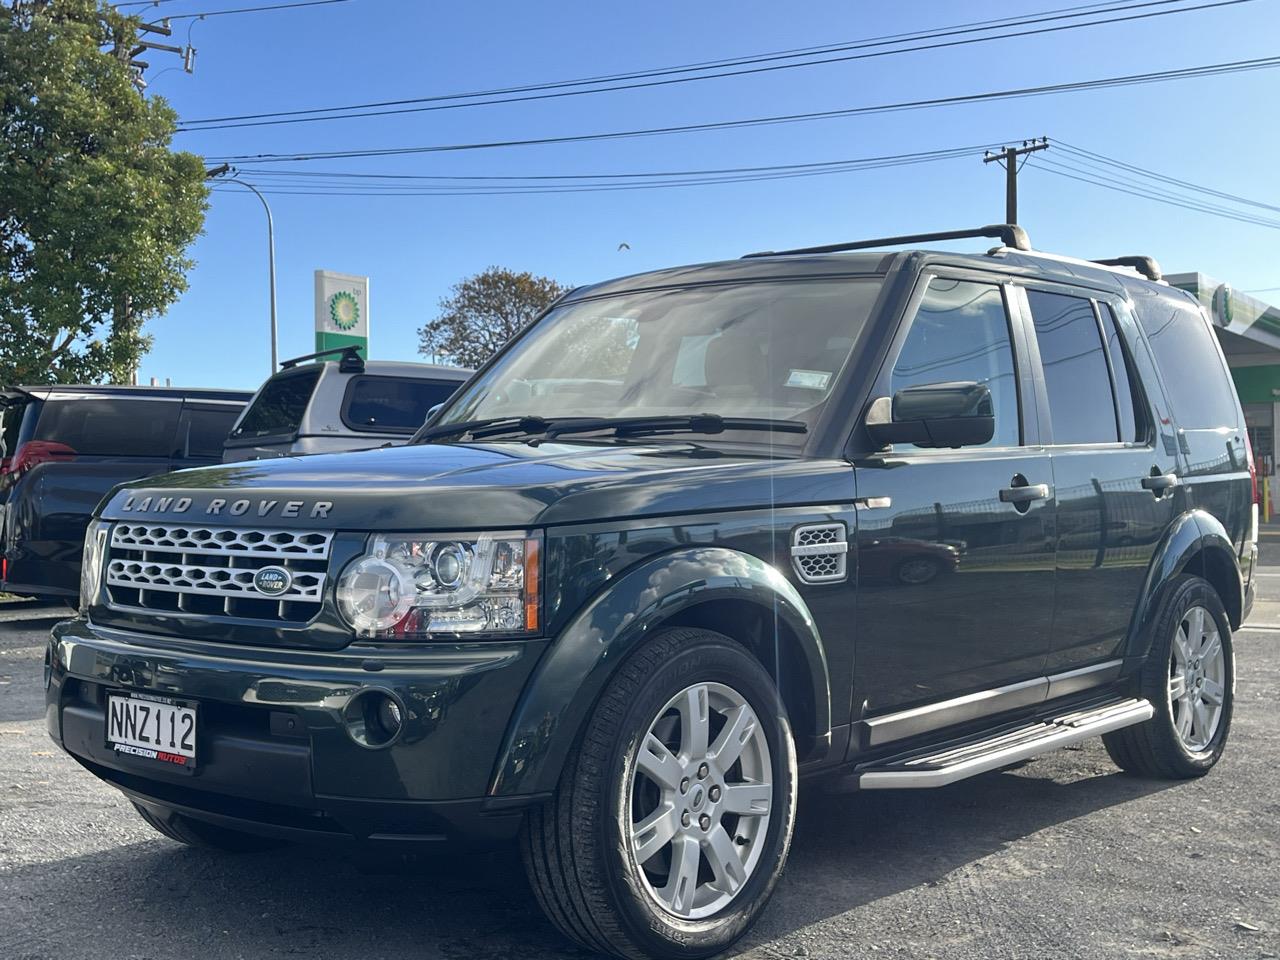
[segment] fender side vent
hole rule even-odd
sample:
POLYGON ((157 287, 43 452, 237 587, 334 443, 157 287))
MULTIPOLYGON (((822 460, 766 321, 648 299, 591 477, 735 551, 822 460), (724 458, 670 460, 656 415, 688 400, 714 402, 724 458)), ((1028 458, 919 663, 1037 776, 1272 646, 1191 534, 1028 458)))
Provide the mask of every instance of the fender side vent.
POLYGON ((842 522, 801 525, 793 530, 791 551, 794 570, 804 583, 826 583, 842 581, 847 578, 847 561, 848 545, 845 526, 842 522))

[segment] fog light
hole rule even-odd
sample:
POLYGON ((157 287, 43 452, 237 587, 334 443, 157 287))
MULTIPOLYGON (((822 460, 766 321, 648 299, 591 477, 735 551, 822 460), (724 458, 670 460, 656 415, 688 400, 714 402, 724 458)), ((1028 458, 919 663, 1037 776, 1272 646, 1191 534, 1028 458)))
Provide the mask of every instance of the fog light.
POLYGON ((343 719, 349 735, 360 745, 372 749, 380 749, 391 745, 399 737, 403 724, 404 709, 395 696, 386 691, 378 690, 365 690, 353 697, 343 711, 343 719))

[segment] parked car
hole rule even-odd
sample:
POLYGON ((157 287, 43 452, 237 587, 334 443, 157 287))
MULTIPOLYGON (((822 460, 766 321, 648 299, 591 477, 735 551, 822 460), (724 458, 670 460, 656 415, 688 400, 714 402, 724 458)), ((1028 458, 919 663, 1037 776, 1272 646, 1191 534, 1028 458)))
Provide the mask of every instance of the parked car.
MULTIPOLYGON (((1209 321, 1192 297, 1162 283, 1152 260, 1094 263, 1034 252, 1019 227, 998 226, 771 254, 627 277, 575 290, 510 342, 403 447, 192 470, 125 485, 106 500, 87 536, 82 615, 55 627, 49 648, 46 715, 52 737, 91 772, 123 791, 150 825, 180 843, 255 850, 281 840, 347 841, 375 849, 449 842, 519 842, 532 886, 552 922, 583 947, 624 957, 705 958, 730 946, 763 910, 787 860, 800 778, 822 778, 830 790, 937 787, 1100 734, 1117 765, 1136 775, 1177 779, 1205 775, 1222 756, 1233 714, 1232 633, 1251 609, 1257 536, 1256 480, 1239 402, 1209 321), (1000 237, 988 253, 857 251, 961 237, 1000 237), (1108 548, 1112 522, 1135 524, 1122 551, 1108 548)), ((1151 799, 1177 821, 1187 802, 1172 791, 1151 799)))
POLYGON ((97 504, 116 484, 185 467, 219 463, 225 434, 251 394, 245 391, 119 386, 38 386, 0 388, 0 592, 75 600, 79 592, 80 566, 85 530, 97 504))
POLYGON ((224 458, 227 462, 302 454, 327 453, 407 442, 433 409, 443 403, 471 375, 471 370, 421 363, 363 360, 355 348, 348 347, 289 360, 259 388, 226 439, 224 458), (323 360, 340 353, 340 360, 323 360))

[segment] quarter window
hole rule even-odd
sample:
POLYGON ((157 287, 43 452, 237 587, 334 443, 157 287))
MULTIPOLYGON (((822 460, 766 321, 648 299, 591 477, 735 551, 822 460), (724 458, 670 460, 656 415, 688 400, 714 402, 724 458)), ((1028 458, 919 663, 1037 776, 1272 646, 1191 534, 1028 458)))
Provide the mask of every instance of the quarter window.
POLYGON ((994 284, 932 277, 891 374, 891 389, 894 394, 909 387, 952 381, 973 381, 986 385, 991 393, 995 415, 995 431, 987 446, 1017 446, 1021 439, 1015 368, 1008 317, 1000 287, 994 284))
POLYGON ((1107 358, 1091 300, 1034 290, 1028 290, 1027 294, 1037 339, 1049 402, 1054 444, 1114 443, 1118 440, 1117 419, 1107 358))
POLYGON ((1198 308, 1189 302, 1160 297, 1139 304, 1138 318, 1150 342, 1179 427, 1186 429, 1203 429, 1238 426, 1238 419, 1235 396, 1208 323, 1198 308))

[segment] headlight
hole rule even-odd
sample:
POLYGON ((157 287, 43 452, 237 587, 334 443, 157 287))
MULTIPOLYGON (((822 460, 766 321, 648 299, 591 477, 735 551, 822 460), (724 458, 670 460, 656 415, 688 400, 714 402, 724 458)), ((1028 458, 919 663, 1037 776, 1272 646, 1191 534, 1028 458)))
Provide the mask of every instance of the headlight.
POLYGON ((79 609, 83 612, 96 601, 101 583, 102 567, 105 554, 105 547, 110 524, 102 521, 95 521, 90 523, 86 533, 82 557, 80 588, 79 609))
POLYGON ((402 638, 438 634, 481 634, 522 635, 538 631, 540 608, 539 539, 523 534, 478 534, 465 539, 434 535, 375 535, 365 553, 347 566, 337 584, 336 597, 341 613, 359 637, 402 638))

